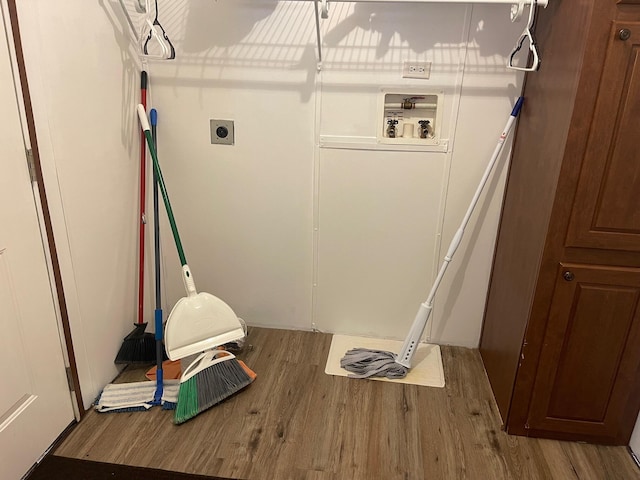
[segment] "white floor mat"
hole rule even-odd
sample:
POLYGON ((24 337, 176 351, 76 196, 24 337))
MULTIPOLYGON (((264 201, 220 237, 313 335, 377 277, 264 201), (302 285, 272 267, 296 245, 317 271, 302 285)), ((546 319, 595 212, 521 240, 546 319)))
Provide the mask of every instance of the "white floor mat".
MULTIPOLYGON (((392 380, 378 377, 370 377, 374 380, 442 388, 445 384, 444 372, 440 349, 438 345, 420 343, 414 355, 412 367, 405 378, 392 380)), ((389 340, 341 335, 334 335, 332 340, 325 370, 325 374, 340 376, 348 376, 349 372, 340 367, 340 360, 348 350, 359 347, 389 351, 397 354, 402 347, 403 341, 389 340)))

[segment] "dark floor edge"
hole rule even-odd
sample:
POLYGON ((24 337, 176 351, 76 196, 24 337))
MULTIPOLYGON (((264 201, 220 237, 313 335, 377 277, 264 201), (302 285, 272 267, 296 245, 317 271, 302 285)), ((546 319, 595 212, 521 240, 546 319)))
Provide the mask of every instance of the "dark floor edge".
POLYGON ((78 459, 49 454, 44 457, 24 479, 25 480, 134 480, 235 480, 232 479, 214 476, 199 475, 165 470, 132 466, 78 459))
POLYGON ((627 446, 627 449, 634 462, 637 468, 638 467, 640 470, 640 460, 633 450, 632 450, 630 446, 627 446))
POLYGON ((62 432, 56 439, 49 447, 24 475, 21 480, 26 480, 31 474, 38 466, 41 462, 45 458, 57 449, 70 434, 75 428, 79 423, 74 419, 62 432))

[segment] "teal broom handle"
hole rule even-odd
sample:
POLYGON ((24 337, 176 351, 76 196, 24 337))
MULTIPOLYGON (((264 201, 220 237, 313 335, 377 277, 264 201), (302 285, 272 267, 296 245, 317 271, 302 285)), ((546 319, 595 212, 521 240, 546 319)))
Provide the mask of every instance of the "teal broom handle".
POLYGON ((153 140, 150 127, 145 108, 141 103, 137 107, 137 111, 141 126, 143 130, 152 159, 158 183, 163 199, 173 234, 181 264, 184 267, 187 263, 175 220, 157 156, 157 154, 153 140))

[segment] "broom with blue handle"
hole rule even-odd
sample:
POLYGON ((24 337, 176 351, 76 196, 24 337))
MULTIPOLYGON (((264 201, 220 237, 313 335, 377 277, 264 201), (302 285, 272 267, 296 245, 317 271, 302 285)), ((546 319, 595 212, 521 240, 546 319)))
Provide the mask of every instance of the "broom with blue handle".
MULTIPOLYGON (((166 355, 163 344, 163 314, 161 302, 161 273, 160 250, 159 211, 158 185, 157 176, 154 168, 153 173, 153 202, 154 224, 154 243, 155 299, 154 321, 155 327, 156 353, 156 389, 153 404, 162 406, 164 410, 172 410, 176 408, 176 403, 166 401, 163 403, 162 398, 164 390, 163 360, 166 359, 166 355)), ((153 143, 157 151, 157 123, 158 117, 156 109, 151 109, 150 117, 153 143)))

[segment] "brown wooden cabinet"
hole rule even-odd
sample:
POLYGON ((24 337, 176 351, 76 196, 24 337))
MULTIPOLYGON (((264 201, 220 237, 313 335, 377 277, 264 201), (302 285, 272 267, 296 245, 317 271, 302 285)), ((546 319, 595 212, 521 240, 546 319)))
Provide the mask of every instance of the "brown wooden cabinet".
MULTIPOLYGON (((625 407, 629 399, 629 388, 638 372, 640 361, 640 311, 638 304, 640 297, 640 269, 572 264, 560 264, 549 312, 536 374, 527 423, 529 430, 544 431, 590 436, 615 437, 627 413, 625 407)), ((630 419, 633 426, 635 417, 630 419)))
POLYGON ((536 32, 542 61, 540 70, 526 76, 525 102, 517 128, 485 314, 480 350, 507 432, 515 434, 612 444, 628 444, 640 406, 640 0, 554 0, 538 17, 536 32))

